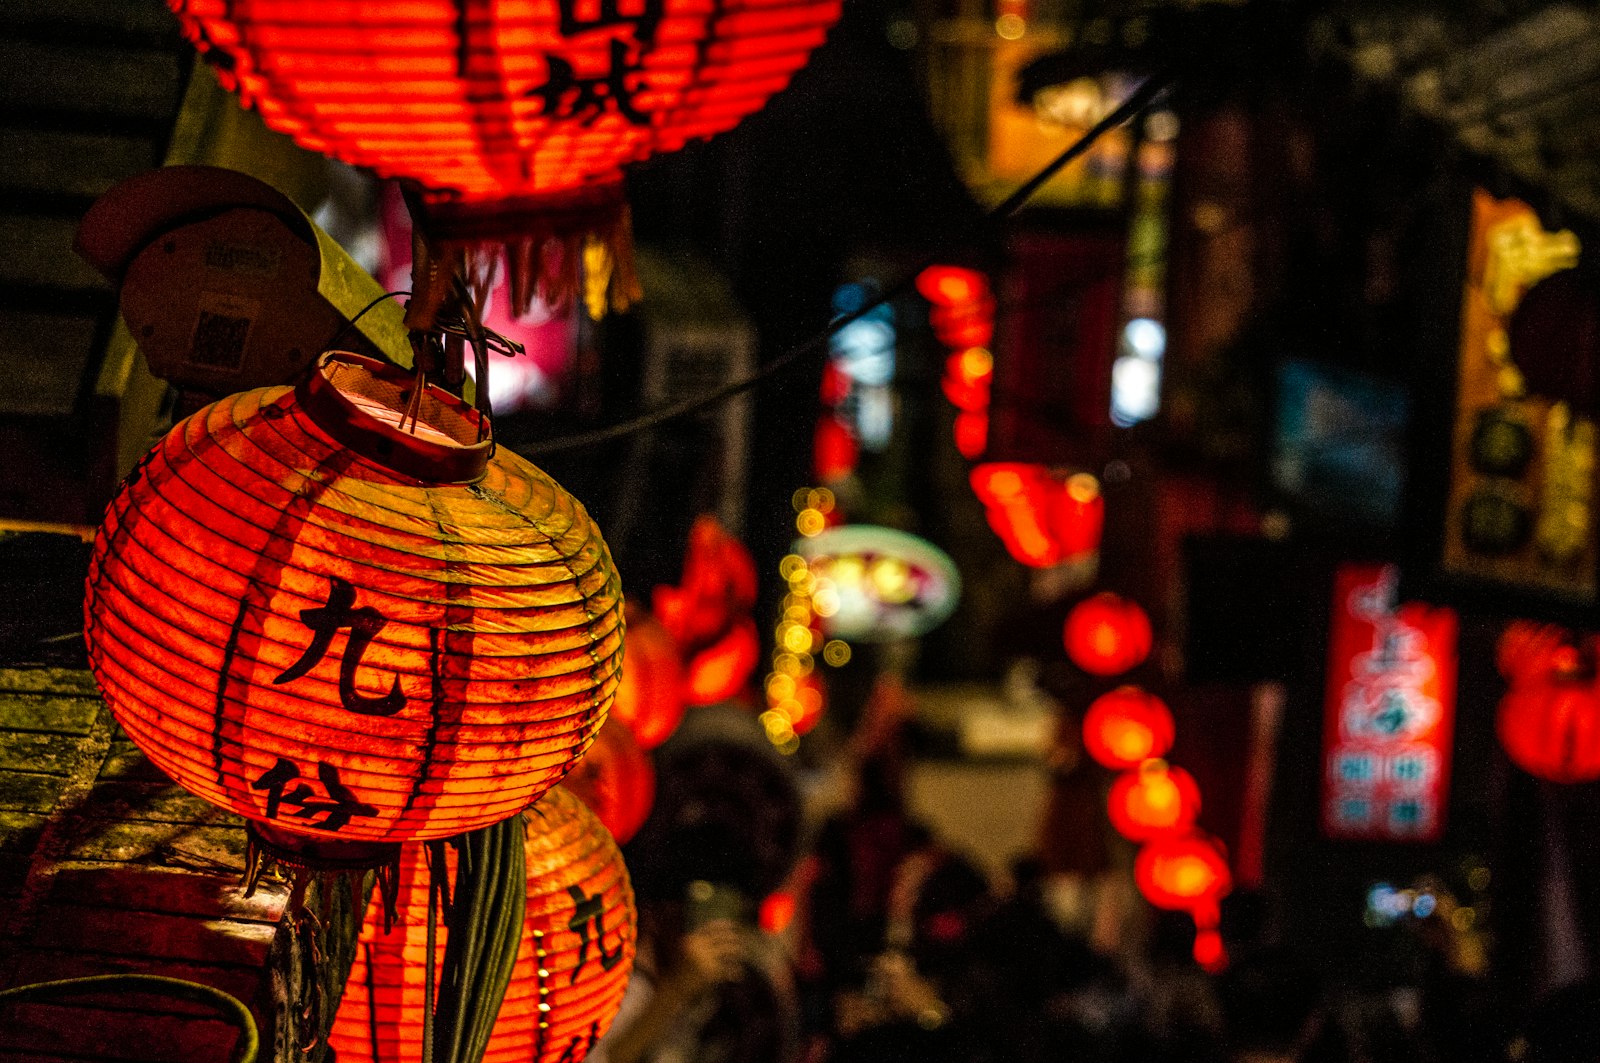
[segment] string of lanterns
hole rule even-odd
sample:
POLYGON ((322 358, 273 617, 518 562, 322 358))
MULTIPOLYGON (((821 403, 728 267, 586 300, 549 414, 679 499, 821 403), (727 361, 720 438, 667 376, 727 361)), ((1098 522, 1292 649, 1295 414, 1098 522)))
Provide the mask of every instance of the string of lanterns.
MULTIPOLYGON (((1177 734, 1171 711, 1159 697, 1127 683, 1097 697, 1083 714, 1082 733, 1085 751, 1099 764, 1118 773, 1107 794, 1109 822, 1121 835, 1141 846, 1134 862, 1135 883, 1146 900, 1156 907, 1188 913, 1196 924, 1193 958, 1205 969, 1218 972, 1228 963, 1219 930, 1221 899, 1232 889, 1232 876, 1220 841, 1196 827, 1202 801, 1199 786, 1188 772, 1165 761, 1177 734)), ((1065 622, 1062 636, 1070 660, 1086 673, 1110 678, 1131 671, 1147 658, 1154 642, 1149 617, 1136 602, 1102 591, 1074 605, 1065 622)))

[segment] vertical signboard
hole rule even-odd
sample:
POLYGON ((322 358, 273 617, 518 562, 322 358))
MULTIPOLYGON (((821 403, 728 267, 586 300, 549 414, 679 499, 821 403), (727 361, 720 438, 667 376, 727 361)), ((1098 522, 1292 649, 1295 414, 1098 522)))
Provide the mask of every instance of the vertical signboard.
POLYGON ((1339 567, 1335 577, 1325 708, 1322 807, 1323 833, 1334 839, 1425 842, 1438 840, 1444 830, 1455 702, 1457 618, 1453 610, 1416 603, 1396 604, 1397 568, 1391 565, 1347 564, 1339 567))

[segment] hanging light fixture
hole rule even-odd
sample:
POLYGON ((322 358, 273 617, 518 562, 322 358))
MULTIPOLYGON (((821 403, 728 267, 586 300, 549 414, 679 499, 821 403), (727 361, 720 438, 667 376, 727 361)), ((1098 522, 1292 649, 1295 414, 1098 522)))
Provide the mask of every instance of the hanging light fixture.
POLYGON ((297 867, 373 866, 394 858, 395 841, 448 837, 502 820, 529 805, 570 770, 602 725, 618 681, 622 640, 621 586, 603 538, 581 505, 545 474, 509 450, 494 450, 479 411, 397 367, 349 353, 330 352, 301 385, 247 391, 209 406, 177 425, 134 469, 111 504, 96 540, 87 582, 85 628, 90 666, 115 718, 149 759, 192 793, 247 818, 256 850, 297 867))
POLYGON ((1085 748, 1091 757, 1105 767, 1120 771, 1136 767, 1147 759, 1163 757, 1170 750, 1175 737, 1175 725, 1170 709, 1160 698, 1136 686, 1128 685, 1114 689, 1092 701, 1083 719, 1083 736, 1085 748))
POLYGON ((168 0, 186 34, 213 63, 220 80, 273 127, 314 150, 410 183, 418 229, 415 296, 407 317, 412 328, 427 328, 467 262, 504 245, 518 313, 526 312, 537 288, 558 299, 575 291, 580 262, 602 294, 614 268, 611 301, 623 305, 637 294, 627 249, 628 222, 620 167, 729 129, 785 86, 838 17, 841 0, 732 0, 712 7, 689 0, 637 0, 633 3, 501 0, 168 0))
POLYGON ((1147 659, 1152 647, 1153 636, 1148 615, 1137 603, 1110 592, 1100 592, 1078 603, 1070 611, 1063 628, 1063 641, 1069 659, 1084 671, 1096 676, 1113 676, 1129 671, 1147 659))
POLYGON ((581 799, 620 845, 629 841, 647 819, 654 802, 656 781, 652 760, 635 740, 631 732, 613 714, 601 729, 595 742, 570 774, 564 778, 562 786, 581 799))
POLYGON ((627 728, 642 749, 653 749, 665 741, 677 727, 686 708, 684 694, 684 666, 671 633, 643 607, 630 600, 625 611, 627 630, 625 639, 626 663, 611 711, 611 717, 627 728))
MULTIPOLYGON (((619 850, 598 820, 576 797, 557 786, 525 814, 526 903, 520 943, 510 981, 483 1056, 484 1063, 573 1063, 584 1058, 615 1018, 634 962, 636 915, 631 885, 619 850)), ((441 963, 450 942, 438 933, 433 957, 428 956, 429 891, 433 876, 419 845, 401 871, 398 920, 386 931, 383 912, 376 903, 369 909, 329 1040, 341 1063, 385 1063, 423 1059, 428 965, 441 963)))
POLYGON ((1124 773, 1113 783, 1108 796, 1107 808, 1111 824, 1122 836, 1134 841, 1146 841, 1169 833, 1186 831, 1199 815, 1201 798, 1199 787, 1188 771, 1152 757, 1131 771, 1124 773))

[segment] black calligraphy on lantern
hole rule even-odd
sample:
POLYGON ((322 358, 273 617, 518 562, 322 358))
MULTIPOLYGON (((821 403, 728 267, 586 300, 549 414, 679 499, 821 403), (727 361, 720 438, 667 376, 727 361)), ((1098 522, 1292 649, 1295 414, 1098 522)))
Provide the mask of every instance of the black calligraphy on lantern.
POLYGON ((608 972, 623 959, 623 949, 620 943, 610 952, 605 950, 602 902, 601 895, 588 896, 579 887, 569 886, 568 891, 576 906, 575 914, 568 924, 568 929, 577 933, 580 938, 578 961, 571 974, 570 982, 575 983, 587 960, 589 945, 589 926, 593 923, 595 942, 601 968, 608 972))
POLYGON ((599 74, 580 73, 566 57, 545 52, 548 74, 545 82, 527 90, 526 96, 542 100, 544 115, 556 119, 574 119, 588 126, 610 109, 634 125, 648 125, 648 116, 639 108, 635 97, 642 86, 635 76, 642 73, 644 55, 653 47, 664 9, 664 0, 639 0, 637 12, 624 14, 619 0, 558 0, 560 34, 568 41, 592 34, 624 30, 623 34, 611 36, 606 53, 607 68, 599 74))
POLYGON ((377 808, 358 801, 353 791, 343 784, 336 767, 326 763, 318 763, 317 774, 323 793, 320 797, 315 788, 301 779, 300 769, 293 762, 280 757, 273 767, 251 782, 252 789, 266 790, 267 800, 266 817, 274 820, 286 805, 292 810, 286 813, 290 817, 310 820, 320 815, 324 817, 320 822, 309 825, 336 832, 344 827, 356 816, 368 817, 377 815, 377 808))
POLYGON ((331 577, 327 605, 300 610, 300 619, 314 634, 311 642, 298 660, 273 680, 274 684, 285 684, 306 675, 330 650, 335 633, 349 628, 348 642, 340 662, 339 689, 341 703, 346 710, 364 715, 391 716, 403 709, 405 699, 396 676, 388 693, 374 698, 357 693, 355 679, 363 655, 375 637, 387 623, 387 619, 376 609, 370 606, 355 607, 356 592, 352 585, 337 577, 331 577))
POLYGON ((582 1034, 572 1037, 568 1045, 553 1063, 581 1063, 587 1056, 599 1039, 599 1021, 593 1021, 586 1039, 582 1034))

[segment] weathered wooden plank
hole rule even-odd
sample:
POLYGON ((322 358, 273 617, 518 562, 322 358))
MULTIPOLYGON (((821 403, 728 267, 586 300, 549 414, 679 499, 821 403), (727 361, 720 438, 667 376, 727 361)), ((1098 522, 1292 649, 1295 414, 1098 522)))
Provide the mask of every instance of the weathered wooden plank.
POLYGON ((55 808, 64 784, 64 776, 15 771, 0 771, 0 810, 11 810, 47 813, 55 808))
POLYGON ((201 1020, 173 1021, 169 1018, 125 1012, 106 1012, 77 1007, 41 1004, 18 1004, 0 1011, 0 1023, 5 1029, 3 1045, 12 1051, 49 1053, 143 1063, 172 1063, 177 1060, 227 1060, 239 1033, 231 1026, 219 1021, 201 1020))
POLYGON ((2 732, 0 736, 0 770, 18 770, 45 774, 66 775, 71 773, 76 762, 79 742, 75 737, 27 732, 2 732))
POLYGON ((281 918, 287 898, 287 889, 264 883, 251 898, 244 897, 237 876, 203 875, 153 868, 129 869, 115 866, 99 868, 63 868, 58 871, 47 899, 52 903, 217 918, 272 924, 281 918))
POLYGON ((87 47, 73 43, 57 44, 12 38, 0 40, 0 94, 13 108, 67 111, 80 114, 152 121, 171 120, 177 113, 183 78, 178 56, 170 51, 123 48, 87 47))
POLYGON ((242 819, 220 810, 213 805, 169 783, 114 779, 97 782, 79 813, 88 818, 177 824, 243 826, 242 819))
MULTIPOLYGON (((0 393, 0 413, 34 416, 64 416, 73 412, 95 336, 100 327, 101 310, 96 296, 83 296, 80 313, 40 313, 26 310, 0 309, 0 373, 8 383, 0 393), (49 345, 40 345, 32 339, 39 336, 51 336, 49 345)), ((0 130, 0 185, 26 166, 3 156, 17 138, 15 131, 0 130)), ((81 179, 91 184, 100 182, 100 176, 86 175, 81 179)), ((20 149, 29 150, 25 142, 20 149)))
POLYGON ((38 668, 34 669, 0 669, 0 693, 41 693, 62 696, 80 696, 98 698, 98 690, 90 673, 84 670, 60 668, 38 668))
POLYGON ((243 830, 230 826, 165 825, 94 820, 81 820, 72 826, 72 840, 62 859, 116 862, 149 862, 204 871, 237 871, 243 867, 246 843, 243 830))
POLYGON ((129 918, 126 912, 76 905, 45 904, 39 910, 34 929, 26 942, 28 948, 98 953, 180 961, 260 966, 265 960, 277 929, 271 925, 144 912, 138 919, 129 918))
POLYGON ((0 897, 10 898, 20 892, 27 876, 31 861, 28 856, 0 854, 0 897))
MULTIPOLYGON (((90 732, 102 708, 98 698, 63 696, 44 694, 0 693, 0 732, 38 732, 67 735, 84 735, 90 732)), ((0 224, 0 241, 4 240, 4 228, 0 224)))
POLYGON ((135 137, 59 131, 9 128, 0 130, 0 184, 19 191, 97 197, 121 179, 159 164, 157 147, 150 141, 135 137))
POLYGON ((48 821, 48 815, 7 810, 0 812, 0 853, 23 855, 32 853, 48 821))
POLYGON ((171 785, 172 780, 135 749, 119 751, 114 744, 111 754, 104 763, 99 778, 153 782, 171 785))

